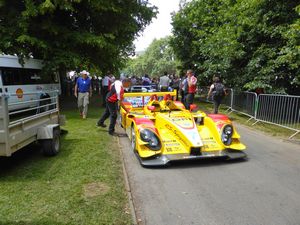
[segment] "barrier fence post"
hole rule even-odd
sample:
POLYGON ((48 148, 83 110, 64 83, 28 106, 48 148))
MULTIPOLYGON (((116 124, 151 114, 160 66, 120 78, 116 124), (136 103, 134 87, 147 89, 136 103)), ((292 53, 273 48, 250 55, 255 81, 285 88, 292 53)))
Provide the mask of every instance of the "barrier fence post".
POLYGON ((256 94, 255 105, 255 109, 254 118, 256 121, 257 115, 258 106, 259 102, 258 97, 256 94))

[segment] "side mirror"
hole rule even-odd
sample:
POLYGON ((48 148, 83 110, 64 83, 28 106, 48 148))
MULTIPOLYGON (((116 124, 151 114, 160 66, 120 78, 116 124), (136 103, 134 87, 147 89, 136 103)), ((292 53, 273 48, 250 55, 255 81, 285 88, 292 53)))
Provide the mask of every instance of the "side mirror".
POLYGON ((151 111, 154 111, 155 110, 155 106, 147 106, 147 109, 151 111))
POLYGON ((190 107, 190 111, 194 111, 197 107, 197 105, 195 104, 191 104, 190 107))

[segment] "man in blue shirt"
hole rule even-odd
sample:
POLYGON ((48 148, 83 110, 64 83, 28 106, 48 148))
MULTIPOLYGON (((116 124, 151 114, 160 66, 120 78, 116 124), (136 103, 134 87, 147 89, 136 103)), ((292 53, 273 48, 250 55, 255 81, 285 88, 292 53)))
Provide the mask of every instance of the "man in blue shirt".
POLYGON ((84 70, 81 73, 80 71, 81 77, 78 78, 76 82, 74 94, 78 101, 78 106, 80 114, 80 117, 81 115, 83 119, 86 119, 87 115, 89 101, 89 97, 93 96, 92 95, 91 79, 88 76, 88 72, 84 70))

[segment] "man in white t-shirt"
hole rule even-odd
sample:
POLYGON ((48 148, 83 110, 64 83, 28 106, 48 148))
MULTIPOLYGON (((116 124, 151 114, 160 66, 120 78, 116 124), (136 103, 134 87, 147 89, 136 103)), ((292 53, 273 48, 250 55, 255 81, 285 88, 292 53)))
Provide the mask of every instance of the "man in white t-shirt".
POLYGON ((168 91, 168 88, 170 84, 170 80, 171 81, 167 75, 167 72, 164 72, 164 75, 160 77, 159 86, 160 91, 168 91))

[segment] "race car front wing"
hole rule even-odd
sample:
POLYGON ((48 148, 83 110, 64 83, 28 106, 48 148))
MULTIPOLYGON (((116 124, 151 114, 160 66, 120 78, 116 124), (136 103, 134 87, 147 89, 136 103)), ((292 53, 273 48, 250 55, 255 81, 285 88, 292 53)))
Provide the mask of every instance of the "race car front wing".
POLYGON ((240 151, 228 149, 226 150, 219 151, 205 152, 201 152, 201 154, 194 155, 192 154, 177 154, 161 155, 157 155, 153 157, 149 158, 142 158, 136 153, 137 156, 141 164, 146 167, 158 166, 162 166, 167 165, 171 162, 178 161, 184 161, 201 159, 216 158, 220 158, 228 160, 240 159, 244 159, 248 156, 242 151, 240 151))

